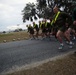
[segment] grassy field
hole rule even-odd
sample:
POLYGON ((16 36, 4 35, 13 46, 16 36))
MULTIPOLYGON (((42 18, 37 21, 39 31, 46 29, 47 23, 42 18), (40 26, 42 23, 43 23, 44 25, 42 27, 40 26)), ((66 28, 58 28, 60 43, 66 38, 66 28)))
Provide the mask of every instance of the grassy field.
POLYGON ((40 66, 30 69, 20 71, 9 74, 6 75, 76 75, 76 54, 72 54, 70 55, 65 57, 61 59, 58 59, 54 61, 50 61, 47 63, 45 63, 40 66))
POLYGON ((15 41, 19 40, 23 40, 29 38, 29 36, 27 32, 25 31, 21 31, 23 32, 15 32, 4 34, 0 34, 0 43, 2 43, 5 39, 7 42, 14 41, 17 40, 15 41), (14 39, 15 39, 16 40, 14 40, 14 39))

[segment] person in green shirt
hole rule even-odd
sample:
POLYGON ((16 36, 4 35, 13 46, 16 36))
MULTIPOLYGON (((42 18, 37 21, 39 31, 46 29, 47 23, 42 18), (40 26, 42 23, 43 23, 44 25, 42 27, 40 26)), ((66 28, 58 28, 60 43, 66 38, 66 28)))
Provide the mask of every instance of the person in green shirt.
POLYGON ((42 40, 46 37, 45 32, 46 34, 45 25, 45 20, 42 20, 41 25, 40 23, 40 28, 42 32, 41 34, 42 38, 42 40))
MULTIPOLYGON (((72 18, 75 31, 75 38, 76 36, 76 7, 75 7, 72 14, 72 18)), ((75 52, 76 54, 76 51, 75 52)))
POLYGON ((47 19, 44 20, 45 28, 45 32, 46 38, 52 39, 51 38, 50 36, 52 35, 50 35, 51 33, 51 20, 49 23, 47 19))
POLYGON ((37 24, 34 22, 33 23, 33 27, 36 31, 36 39, 38 39, 39 32, 39 28, 37 24))
MULTIPOLYGON (((69 27, 68 29, 69 35, 72 31, 73 35, 72 33, 74 41, 76 37, 76 6, 73 10, 72 15, 72 22, 69 27)), ((70 20, 69 22, 71 22, 70 20)))
POLYGON ((70 41, 70 36, 66 34, 66 31, 67 29, 65 25, 66 21, 66 19, 67 17, 70 21, 71 17, 69 14, 68 14, 64 12, 60 12, 58 7, 56 5, 53 9, 53 10, 55 14, 53 19, 51 23, 52 27, 53 27, 57 28, 57 32, 56 36, 60 43, 60 45, 58 49, 63 49, 64 44, 63 43, 62 36, 64 36, 69 42, 69 43, 71 46, 70 48, 72 48, 72 43, 71 39, 70 41))
POLYGON ((28 36, 32 39, 30 40, 35 39, 34 32, 34 30, 32 26, 31 25, 31 24, 27 25, 26 26, 28 31, 26 32, 29 32, 30 35, 28 36))

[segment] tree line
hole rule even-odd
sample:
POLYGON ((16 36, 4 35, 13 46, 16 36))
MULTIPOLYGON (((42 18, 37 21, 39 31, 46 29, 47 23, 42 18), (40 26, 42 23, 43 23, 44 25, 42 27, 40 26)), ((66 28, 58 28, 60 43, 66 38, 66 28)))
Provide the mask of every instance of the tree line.
POLYGON ((76 1, 75 0, 36 0, 38 2, 35 4, 35 3, 31 3, 30 2, 26 4, 26 6, 23 8, 23 10, 22 10, 22 17, 23 17, 22 20, 23 20, 23 22, 26 22, 26 20, 30 20, 30 21, 33 21, 33 17, 34 19, 37 20, 37 16, 40 18, 42 17, 42 18, 48 19, 53 16, 54 13, 53 13, 53 7, 56 5, 61 9, 61 11, 64 11, 71 15, 72 14, 72 11, 74 7, 76 7, 76 1), (36 16, 36 15, 38 15, 36 16))

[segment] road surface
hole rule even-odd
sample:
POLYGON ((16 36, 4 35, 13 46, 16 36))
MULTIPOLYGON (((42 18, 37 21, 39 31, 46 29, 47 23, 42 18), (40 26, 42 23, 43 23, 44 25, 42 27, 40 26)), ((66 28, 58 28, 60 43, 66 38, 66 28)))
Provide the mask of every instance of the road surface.
POLYGON ((3 43, 0 44, 0 73, 8 71, 8 70, 13 68, 14 66, 16 69, 16 65, 18 67, 19 66, 20 67, 27 64, 33 63, 38 61, 38 62, 46 59, 51 58, 55 56, 67 53, 70 51, 74 51, 76 49, 75 44, 73 49, 69 49, 67 44, 66 43, 63 50, 59 50, 57 49, 59 45, 59 42, 54 38, 53 38, 49 41, 48 39, 42 40, 26 40, 13 42, 3 43))

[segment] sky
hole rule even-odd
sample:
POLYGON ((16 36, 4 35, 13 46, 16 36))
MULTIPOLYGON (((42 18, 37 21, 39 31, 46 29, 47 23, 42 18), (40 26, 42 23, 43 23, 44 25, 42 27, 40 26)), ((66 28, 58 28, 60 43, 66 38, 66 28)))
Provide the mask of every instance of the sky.
POLYGON ((21 12, 26 5, 26 3, 31 2, 37 3, 36 2, 36 0, 0 0, 0 31, 4 31, 13 30, 17 28, 18 27, 19 29, 19 27, 23 29, 27 28, 26 27, 26 23, 27 24, 31 23, 28 21, 25 23, 23 23, 22 18, 22 14, 21 16, 22 12, 21 12))

